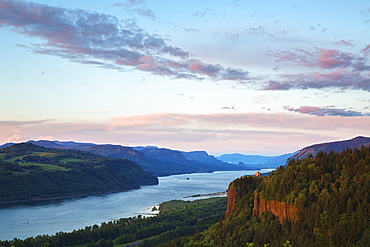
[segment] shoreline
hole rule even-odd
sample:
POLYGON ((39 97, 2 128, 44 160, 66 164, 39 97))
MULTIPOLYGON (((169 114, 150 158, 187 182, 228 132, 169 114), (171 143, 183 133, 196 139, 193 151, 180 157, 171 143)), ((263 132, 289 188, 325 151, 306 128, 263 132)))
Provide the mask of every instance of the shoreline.
POLYGON ((182 197, 183 198, 189 198, 204 197, 214 197, 223 196, 227 196, 227 191, 222 191, 224 192, 217 192, 205 194, 200 194, 188 196, 182 197))
POLYGON ((103 192, 99 192, 82 194, 65 196, 61 196, 44 198, 33 198, 21 200, 5 201, 0 201, 0 205, 24 203, 40 202, 45 201, 59 200, 68 199, 78 198, 92 196, 96 196, 110 194, 116 193, 123 192, 140 189, 141 188, 134 188, 132 189, 126 190, 122 190, 103 192))

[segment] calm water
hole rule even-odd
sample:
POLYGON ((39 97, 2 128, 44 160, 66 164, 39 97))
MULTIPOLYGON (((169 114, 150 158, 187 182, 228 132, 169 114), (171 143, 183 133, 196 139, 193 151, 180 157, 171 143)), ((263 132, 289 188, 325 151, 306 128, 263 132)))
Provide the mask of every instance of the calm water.
POLYGON ((0 240, 10 240, 14 238, 24 239, 28 237, 46 234, 50 235, 60 231, 69 232, 75 229, 79 229, 115 219, 131 217, 141 214, 149 213, 152 206, 162 202, 177 199, 182 199, 186 196, 225 191, 229 183, 233 180, 243 175, 251 175, 257 171, 223 171, 212 173, 200 173, 180 175, 159 178, 159 185, 151 186, 145 186, 138 190, 98 196, 89 196, 89 197, 34 203, 27 205, 20 205, 8 206, 0 205, 0 240))

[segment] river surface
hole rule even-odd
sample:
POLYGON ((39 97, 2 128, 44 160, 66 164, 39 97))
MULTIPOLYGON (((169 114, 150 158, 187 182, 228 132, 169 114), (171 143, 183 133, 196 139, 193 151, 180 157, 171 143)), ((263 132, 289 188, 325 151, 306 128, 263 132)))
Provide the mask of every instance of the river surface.
MULTIPOLYGON (((51 235, 61 231, 68 232, 96 224, 100 225, 102 222, 135 216, 142 214, 150 213, 153 205, 157 205, 162 202, 177 199, 189 200, 190 199, 198 199, 202 197, 184 199, 184 197, 194 195, 226 191, 229 183, 235 179, 244 175, 254 175, 258 170, 253 171, 225 171, 210 173, 199 173, 159 177, 159 185, 148 186, 144 186, 140 189, 124 192, 79 198, 40 202, 18 205, 0 205, 0 240, 24 239, 28 237, 47 234, 51 235)), ((261 172, 266 172, 271 170, 264 170, 261 172)))

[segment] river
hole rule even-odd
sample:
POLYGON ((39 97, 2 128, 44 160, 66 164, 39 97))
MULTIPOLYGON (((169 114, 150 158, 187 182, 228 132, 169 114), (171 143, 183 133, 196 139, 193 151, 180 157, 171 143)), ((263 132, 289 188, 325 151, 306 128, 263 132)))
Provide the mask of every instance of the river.
MULTIPOLYGON (((254 175, 258 170, 253 171, 225 171, 210 173, 200 173, 177 175, 165 177, 159 177, 159 184, 151 186, 144 186, 140 189, 124 192, 79 198, 40 202, 35 202, 27 204, 9 205, 0 205, 0 240, 24 239, 28 237, 46 234, 51 235, 61 231, 68 232, 101 223, 121 218, 126 218, 149 213, 153 205, 157 205, 162 202, 177 199, 183 199, 187 196, 225 191, 232 180, 244 175, 254 175)), ((271 171, 269 170, 263 170, 262 172, 271 171)))

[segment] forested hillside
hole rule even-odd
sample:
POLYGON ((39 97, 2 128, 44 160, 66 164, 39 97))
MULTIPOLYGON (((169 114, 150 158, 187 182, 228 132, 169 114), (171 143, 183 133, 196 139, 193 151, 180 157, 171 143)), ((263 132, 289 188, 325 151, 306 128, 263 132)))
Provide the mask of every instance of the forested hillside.
POLYGON ((65 197, 103 193, 136 189, 143 185, 148 185, 157 184, 158 180, 155 176, 145 173, 139 165, 128 160, 109 158, 93 154, 88 152, 56 149, 50 149, 28 143, 20 143, 0 149, 0 202, 26 200, 42 199, 60 197, 65 197))
POLYGON ((319 152, 315 158, 311 156, 302 160, 292 160, 285 168, 281 167, 267 177, 245 177, 235 180, 230 186, 236 193, 233 199, 235 204, 227 218, 203 232, 187 239, 178 240, 175 246, 244 246, 248 243, 255 246, 368 246, 370 239, 370 147, 363 147, 359 149, 347 149, 339 153, 332 152, 328 153, 319 152), (283 217, 285 212, 274 210, 274 205, 285 205, 285 210, 296 209, 296 217, 290 218, 283 217), (256 205, 256 200, 265 200, 264 206, 256 205))

